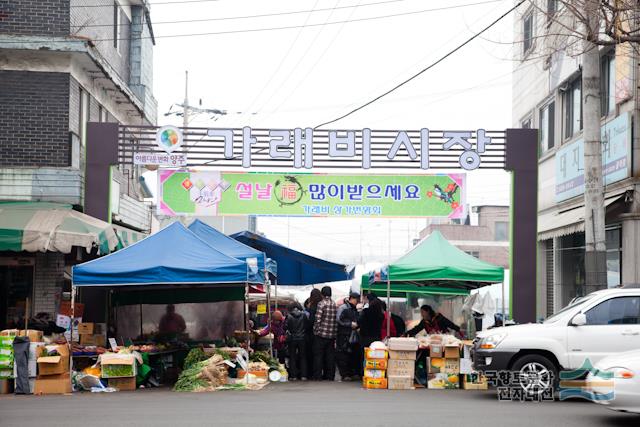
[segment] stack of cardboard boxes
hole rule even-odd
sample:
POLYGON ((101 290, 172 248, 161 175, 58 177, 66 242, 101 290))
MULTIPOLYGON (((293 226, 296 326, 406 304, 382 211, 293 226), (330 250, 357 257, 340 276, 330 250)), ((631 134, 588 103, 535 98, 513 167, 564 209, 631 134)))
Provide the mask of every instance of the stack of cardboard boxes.
POLYGON ((460 369, 462 381, 462 388, 468 390, 488 390, 488 385, 487 378, 483 375, 473 370, 471 355, 471 348, 474 346, 472 341, 467 340, 462 342, 463 346, 463 355, 461 359, 461 365, 460 369))
POLYGON ((135 355, 129 354, 105 354, 100 357, 101 371, 101 378, 107 379, 108 385, 122 391, 136 389, 136 382, 137 368, 135 355))
POLYGON ((78 325, 79 343, 85 346, 95 346, 106 347, 106 324, 85 322, 78 325))
POLYGON ((0 331, 0 394, 11 392, 14 379, 17 375, 17 369, 14 358, 13 341, 16 336, 25 336, 29 337, 30 342, 28 358, 28 373, 30 388, 30 393, 34 392, 35 381, 37 370, 36 360, 37 356, 37 348, 43 344, 43 335, 42 331, 32 330, 20 330, 12 329, 0 331))
POLYGON ((387 389, 387 384, 386 372, 388 365, 388 351, 385 349, 377 349, 365 348, 365 353, 363 383, 363 387, 369 389, 387 389))
POLYGON ((446 345, 432 338, 430 345, 428 383, 428 389, 456 389, 460 387, 460 345, 446 345))
POLYGON ((416 354, 418 347, 418 341, 413 338, 390 338, 388 343, 389 351, 389 357, 387 374, 388 380, 388 389, 414 389, 414 382, 416 354))
POLYGON ((35 381, 35 385, 34 394, 63 394, 72 392, 70 373, 70 360, 69 349, 67 345, 46 345, 44 346, 39 346, 36 350, 38 356, 37 361, 38 374, 35 381))

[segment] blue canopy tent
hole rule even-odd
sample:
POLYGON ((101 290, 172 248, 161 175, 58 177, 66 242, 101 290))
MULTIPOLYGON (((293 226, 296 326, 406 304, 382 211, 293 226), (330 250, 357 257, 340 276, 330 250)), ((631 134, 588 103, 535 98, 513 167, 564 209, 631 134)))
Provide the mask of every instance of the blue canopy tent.
POLYGON ((353 279, 354 269, 341 264, 337 264, 296 251, 257 234, 246 231, 231 235, 233 238, 253 248, 263 252, 270 258, 276 261, 278 268, 277 284, 281 285, 298 286, 329 282, 349 280, 353 279))
POLYGON ((189 225, 188 229, 193 233, 212 247, 227 255, 246 262, 249 269, 249 277, 251 281, 255 281, 265 284, 267 274, 277 275, 276 263, 267 258, 264 252, 257 250, 238 241, 226 235, 198 219, 197 219, 189 225))
POLYGON ((75 300, 75 287, 119 289, 112 296, 112 302, 116 305, 159 304, 201 302, 234 301, 245 301, 245 316, 248 287, 252 282, 248 275, 246 262, 229 256, 210 246, 180 223, 176 222, 162 230, 132 245, 106 256, 72 267, 72 300, 75 300))

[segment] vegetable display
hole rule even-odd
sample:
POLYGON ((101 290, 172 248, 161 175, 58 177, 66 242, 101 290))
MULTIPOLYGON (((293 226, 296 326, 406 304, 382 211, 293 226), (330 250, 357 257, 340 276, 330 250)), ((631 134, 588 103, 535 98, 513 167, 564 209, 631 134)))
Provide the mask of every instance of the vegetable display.
POLYGON ((102 365, 102 378, 134 377, 135 376, 134 371, 134 365, 124 365, 110 364, 108 365, 102 365))

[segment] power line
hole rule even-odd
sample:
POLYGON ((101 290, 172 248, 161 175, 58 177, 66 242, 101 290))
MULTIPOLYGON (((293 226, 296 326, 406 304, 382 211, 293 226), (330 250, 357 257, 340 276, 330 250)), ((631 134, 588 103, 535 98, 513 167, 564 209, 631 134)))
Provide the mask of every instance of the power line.
MULTIPOLYGON (((307 10, 289 11, 260 14, 224 17, 212 18, 206 18, 186 20, 180 20, 151 22, 155 25, 183 23, 208 22, 214 21, 237 20, 259 18, 277 16, 283 16, 299 14, 320 12, 333 10, 333 8, 326 7, 328 8, 314 8, 307 10)), ((360 5, 361 7, 368 6, 375 6, 385 4, 401 2, 405 2, 409 0, 384 0, 360 5)), ((104 24, 72 25, 72 27, 109 27, 113 26, 113 23, 108 23, 104 24)), ((358 5, 348 5, 346 6, 339 6, 335 8, 336 10, 341 9, 357 9, 358 5)), ((122 23, 124 24, 118 24, 125 26, 130 24, 122 23)), ((501 0, 493 0, 497 2, 501 0)))
MULTIPOLYGON (((217 2, 223 0, 193 0, 175 1, 167 0, 169 1, 154 2, 150 5, 154 7, 158 5, 171 5, 175 4, 180 5, 180 4, 199 3, 217 2)), ((93 8, 106 7, 113 8, 115 3, 103 4, 86 4, 70 5, 71 8, 93 8)))
MULTIPOLYGON (((370 17, 311 24, 274 27, 270 27, 212 32, 200 33, 173 34, 163 35, 156 35, 154 39, 167 38, 190 37, 233 34, 283 30, 314 27, 319 26, 361 22, 420 14, 430 12, 456 9, 493 3, 502 0, 488 0, 488 1, 436 8, 413 11, 370 17)), ((102 38, 98 39, 89 39, 88 42, 100 42, 113 41, 115 38, 102 38)), ((8 44, 23 43, 21 40, 0 40, 0 44, 8 44)), ((53 43, 60 43, 80 41, 85 41, 79 38, 78 40, 57 40, 53 43)), ((51 42, 51 40, 30 40, 31 43, 40 43, 51 42)), ((151 36, 142 36, 137 39, 151 39, 151 36)), ((125 38, 121 38, 117 40, 128 40, 125 38)))
POLYGON ((387 91, 379 95, 367 102, 353 109, 347 113, 341 116, 316 126, 314 129, 336 122, 345 118, 360 110, 361 110, 393 92, 415 79, 427 71, 431 69, 461 49, 498 23, 521 5, 528 0, 521 0, 514 6, 495 20, 452 50, 447 53, 439 59, 403 81, 387 91))

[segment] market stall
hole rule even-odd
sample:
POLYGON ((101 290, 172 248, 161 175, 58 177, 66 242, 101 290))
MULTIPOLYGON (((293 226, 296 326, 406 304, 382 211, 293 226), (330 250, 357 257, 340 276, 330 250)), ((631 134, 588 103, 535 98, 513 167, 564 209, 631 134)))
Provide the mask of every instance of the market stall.
MULTIPOLYGON (((73 288, 100 287, 111 289, 111 303, 119 307, 139 307, 141 343, 133 343, 128 336, 120 337, 116 346, 146 354, 149 359, 137 362, 142 366, 151 364, 153 356, 166 355, 172 350, 147 342, 149 337, 143 333, 143 306, 166 304, 167 313, 162 317, 157 335, 172 342, 190 342, 188 332, 195 323, 175 313, 173 304, 205 303, 244 301, 245 310, 238 322, 227 322, 235 329, 246 329, 247 297, 251 284, 260 284, 259 274, 252 278, 248 271, 247 262, 229 256, 211 246, 178 222, 137 243, 111 255, 73 267, 73 288)), ((179 365, 175 360, 168 359, 170 364, 179 365)), ((77 341, 72 334, 71 341, 77 341)), ((184 354, 189 349, 185 345, 184 354)))
MULTIPOLYGON (((409 301, 419 298, 435 300, 438 308, 447 304, 451 311, 461 313, 465 300, 473 290, 496 283, 504 283, 504 269, 482 261, 451 245, 439 231, 435 231, 405 255, 393 263, 362 276, 361 289, 365 292, 372 292, 387 299, 387 305, 391 308, 391 297, 405 298, 409 301)), ((476 374, 471 370, 470 359, 470 351, 471 341, 462 341, 451 335, 431 334, 419 338, 410 344, 411 353, 392 353, 396 351, 407 351, 402 345, 410 345, 405 342, 401 344, 391 338, 386 349, 400 360, 411 360, 411 362, 396 362, 395 365, 414 365, 414 370, 400 372, 431 388, 459 388, 460 375, 468 376, 470 385, 479 383, 476 374)), ((395 388, 402 388, 401 384, 408 384, 408 379, 403 379, 407 381, 397 380, 395 388)), ((387 331, 391 330, 390 326, 391 316, 387 316, 387 331)), ((382 388, 382 381, 370 385, 382 388)), ((381 373, 377 372, 371 375, 385 376, 381 373)), ((467 327, 468 336, 473 328, 467 327)))

